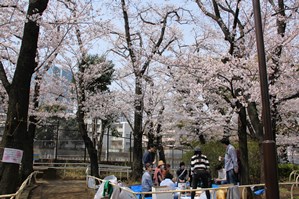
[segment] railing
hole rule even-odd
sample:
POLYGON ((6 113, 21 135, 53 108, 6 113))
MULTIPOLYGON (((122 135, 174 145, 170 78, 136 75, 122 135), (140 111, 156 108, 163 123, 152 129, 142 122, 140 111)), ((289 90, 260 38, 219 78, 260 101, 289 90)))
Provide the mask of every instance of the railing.
MULTIPOLYGON (((64 170, 64 173, 67 170, 77 169, 82 170, 86 170, 89 166, 91 164, 87 163, 45 163, 35 162, 34 165, 34 170, 46 170, 50 168, 56 169, 60 169, 64 170)), ((119 173, 119 176, 121 179, 124 172, 128 180, 131 171, 131 167, 127 166, 108 165, 106 164, 99 164, 99 174, 100 176, 101 172, 112 173, 119 173)))
MULTIPOLYGON (((117 185, 112 183, 110 183, 112 186, 117 187, 132 194, 138 199, 137 195, 141 195, 143 199, 145 194, 155 194, 174 193, 181 193, 183 192, 184 194, 189 193, 194 191, 197 192, 203 192, 207 190, 212 191, 211 195, 216 193, 219 190, 224 190, 228 193, 230 189, 237 186, 240 192, 240 198, 246 198, 246 192, 248 188, 263 186, 265 187, 265 184, 260 184, 240 185, 241 186, 233 185, 224 185, 220 187, 214 188, 207 188, 193 189, 173 190, 154 191, 150 192, 135 192, 131 190, 117 185)), ((299 182, 298 183, 299 173, 297 173, 296 181, 294 182, 287 182, 279 183, 279 185, 292 185, 290 194, 292 199, 294 198, 293 188, 294 186, 298 186, 299 182)), ((97 178, 93 176, 87 175, 87 183, 90 178, 94 180, 96 184, 100 184, 105 180, 97 178)), ((97 189, 99 187, 88 187, 93 189, 97 189)))
POLYGON ((0 195, 0 198, 8 198, 12 199, 16 198, 17 199, 19 198, 21 193, 23 192, 25 188, 31 184, 32 178, 34 178, 34 183, 36 180, 36 175, 42 172, 36 171, 35 171, 31 173, 21 185, 16 193, 10 194, 0 195))
POLYGON ((296 183, 292 184, 291 191, 291 199, 293 199, 293 194, 294 186, 298 187, 299 179, 299 170, 295 170, 291 172, 289 176, 289 181, 290 181, 294 180, 295 182, 296 183))

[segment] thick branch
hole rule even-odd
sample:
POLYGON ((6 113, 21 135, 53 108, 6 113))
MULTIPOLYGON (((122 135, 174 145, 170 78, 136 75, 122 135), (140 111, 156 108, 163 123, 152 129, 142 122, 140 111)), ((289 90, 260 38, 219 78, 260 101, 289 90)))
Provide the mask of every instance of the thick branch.
MULTIPOLYGON (((213 19, 219 26, 224 34, 225 38, 225 40, 229 41, 231 43, 233 42, 231 36, 231 34, 228 28, 225 24, 220 16, 220 15, 221 14, 217 13, 215 15, 207 11, 206 9, 200 0, 196 0, 196 2, 197 4, 204 14, 213 19), (218 14, 218 16, 216 15, 218 14)), ((218 7, 213 9, 215 10, 219 12, 219 11, 218 7)))
POLYGON ((6 74, 5 69, 4 71, 4 67, 1 61, 0 63, 0 80, 1 80, 4 87, 7 93, 9 93, 11 85, 8 80, 6 74))
MULTIPOLYGON (((141 71, 141 74, 145 74, 144 73, 149 65, 154 55, 158 52, 159 48, 161 45, 164 38, 167 24, 167 19, 170 14, 176 14, 174 15, 178 16, 176 12, 177 11, 169 11, 165 16, 162 22, 162 24, 163 24, 161 29, 160 36, 157 42, 154 46, 152 50, 151 54, 147 60, 144 64, 141 71)), ((174 40, 172 40, 165 46, 169 46, 174 40)))
POLYGON ((299 98, 299 92, 298 92, 294 94, 284 98, 281 99, 276 103, 279 104, 286 101, 293 99, 299 98))
POLYGON ((130 31, 129 20, 127 11, 127 7, 125 3, 125 0, 121 0, 122 6, 123 15, 125 26, 126 42, 128 47, 129 53, 133 67, 134 72, 137 73, 135 66, 136 58, 136 56, 133 50, 133 47, 131 37, 130 31))

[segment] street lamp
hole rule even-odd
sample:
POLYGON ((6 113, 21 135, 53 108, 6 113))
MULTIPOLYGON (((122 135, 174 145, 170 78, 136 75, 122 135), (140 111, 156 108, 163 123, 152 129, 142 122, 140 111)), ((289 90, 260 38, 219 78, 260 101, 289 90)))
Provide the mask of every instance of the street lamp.
POLYGON ((271 120, 268 85, 267 76, 266 64, 264 44, 262 26, 261 19, 260 4, 259 0, 252 0, 253 4, 255 25, 256 37, 257 48, 258 54, 259 70, 260 78, 261 96, 262 100, 262 118, 264 130, 263 153, 264 151, 264 166, 266 190, 266 199, 279 199, 279 191, 277 173, 277 167, 276 146, 272 129, 271 120))

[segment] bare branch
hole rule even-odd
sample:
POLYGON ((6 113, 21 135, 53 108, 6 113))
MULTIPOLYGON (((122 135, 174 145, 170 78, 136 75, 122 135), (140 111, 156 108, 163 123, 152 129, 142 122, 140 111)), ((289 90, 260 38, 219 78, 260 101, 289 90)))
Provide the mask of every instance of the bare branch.
POLYGON ((215 1, 213 0, 214 10, 216 12, 215 15, 210 12, 207 11, 207 10, 201 1, 202 0, 196 0, 196 2, 197 4, 204 14, 213 19, 219 26, 224 34, 225 38, 225 40, 229 41, 230 43, 234 42, 232 40, 231 34, 228 28, 225 24, 221 17, 220 16, 219 10, 215 1), (214 4, 215 2, 215 6, 214 4))
POLYGON ((8 80, 6 74, 5 69, 4 71, 4 67, 1 61, 0 63, 0 80, 1 80, 4 87, 7 93, 9 93, 11 85, 8 80))
POLYGON ((277 103, 277 104, 281 104, 283 102, 293 99, 299 98, 299 92, 298 92, 294 94, 284 98, 280 99, 277 103))
MULTIPOLYGON (((44 67, 45 62, 48 61, 46 72, 51 66, 51 65, 56 57, 57 57, 58 53, 57 50, 59 46, 60 46, 64 39, 65 38, 72 27, 69 27, 62 38, 61 39, 57 46, 56 47, 46 58, 37 68, 36 66, 35 72, 39 70, 43 65, 44 67)), ((59 25, 58 27, 58 33, 59 31, 59 25)))
POLYGON ((125 25, 126 42, 128 47, 128 49, 132 64, 134 72, 134 73, 138 73, 137 72, 135 65, 136 60, 136 56, 133 50, 133 46, 132 43, 130 30, 129 21, 127 10, 127 7, 125 3, 125 0, 121 0, 122 5, 123 17, 125 25))
MULTIPOLYGON (((163 24, 161 29, 160 36, 157 42, 154 46, 152 50, 151 54, 147 60, 144 64, 141 71, 141 74, 145 74, 144 73, 149 65, 154 55, 158 53, 156 52, 159 52, 159 48, 161 45, 164 38, 167 25, 167 18, 172 14, 176 14, 174 15, 178 17, 178 15, 176 11, 169 11, 165 16, 162 21, 163 24)), ((166 46, 160 53, 164 51, 174 40, 171 40, 166 46)))

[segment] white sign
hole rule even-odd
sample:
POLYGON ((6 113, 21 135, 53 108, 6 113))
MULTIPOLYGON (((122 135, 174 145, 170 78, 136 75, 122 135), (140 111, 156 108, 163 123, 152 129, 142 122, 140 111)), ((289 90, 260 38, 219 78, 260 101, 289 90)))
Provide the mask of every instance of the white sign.
POLYGON ((20 164, 22 159, 23 153, 23 151, 19 149, 9 148, 4 148, 4 154, 3 152, 2 162, 9 163, 13 163, 20 164))

